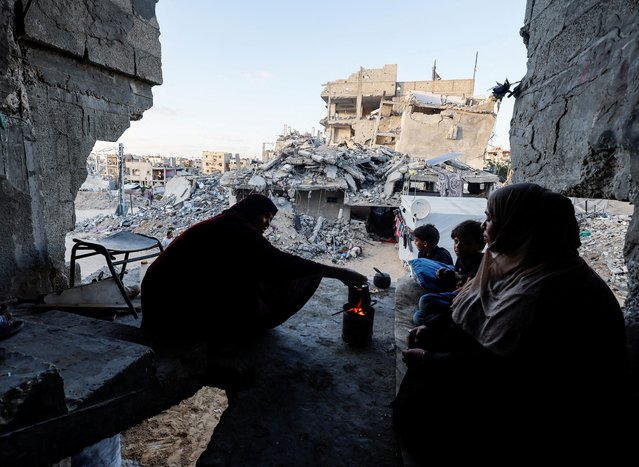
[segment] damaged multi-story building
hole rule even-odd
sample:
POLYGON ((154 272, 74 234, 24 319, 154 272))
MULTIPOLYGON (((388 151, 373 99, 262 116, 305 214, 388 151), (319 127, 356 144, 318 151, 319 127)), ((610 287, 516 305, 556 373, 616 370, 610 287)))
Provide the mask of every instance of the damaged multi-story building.
POLYGON ((224 173, 219 184, 229 189, 231 197, 238 200, 253 192, 268 193, 288 201, 294 206, 295 213, 330 219, 356 219, 365 221, 370 233, 386 237, 392 236, 393 212, 400 206, 402 193, 427 196, 486 197, 499 178, 491 173, 473 168, 454 158, 444 158, 436 163, 397 152, 385 146, 371 147, 349 141, 338 145, 325 145, 323 139, 291 132, 285 140, 281 140, 280 149, 268 163, 256 165, 236 171, 224 173))
POLYGON ((326 84, 320 96, 327 102, 327 116, 319 122, 327 129, 322 136, 302 135, 285 127, 285 134, 279 138, 272 156, 266 164, 224 176, 220 183, 231 190, 232 196, 238 199, 253 191, 266 192, 284 197, 293 203, 297 213, 330 218, 361 218, 372 224, 380 223, 370 218, 376 213, 388 221, 381 224, 392 224, 392 211, 399 206, 401 193, 442 196, 486 196, 499 180, 497 176, 483 170, 488 142, 493 131, 499 106, 498 99, 473 97, 474 79, 442 80, 433 66, 433 80, 427 81, 397 82, 397 65, 386 65, 380 69, 361 69, 344 80, 336 80, 326 84))
POLYGON ((242 160, 236 152, 235 156, 234 154, 221 151, 202 151, 202 173, 206 174, 210 174, 218 172, 226 172, 230 170, 234 170, 240 167, 244 167, 248 165, 250 161, 246 159, 242 160))
POLYGON ((397 82, 397 64, 387 65, 380 69, 362 67, 346 79, 327 82, 321 94, 327 105, 327 115, 321 122, 326 129, 328 144, 337 144, 349 140, 367 146, 384 146, 417 158, 429 159, 451 151, 463 154, 458 159, 474 168, 482 169, 484 165, 484 154, 494 128, 499 107, 499 101, 491 97, 485 98, 474 96, 475 79, 441 79, 433 66, 433 80, 397 82))

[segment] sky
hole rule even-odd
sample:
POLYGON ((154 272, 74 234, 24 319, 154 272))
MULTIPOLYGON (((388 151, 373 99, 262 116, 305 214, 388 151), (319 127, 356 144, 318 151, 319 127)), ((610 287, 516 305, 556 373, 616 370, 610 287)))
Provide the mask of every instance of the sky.
MULTIPOLYGON (((154 105, 115 142, 96 142, 95 150, 115 149, 122 142, 125 152, 143 156, 201 157, 202 151, 219 151, 239 153, 241 157, 260 157, 263 142, 274 143, 286 125, 302 133, 323 130, 319 121, 326 116, 326 104, 320 96, 324 83, 345 78, 361 68, 381 68, 386 64, 397 64, 397 81, 431 80, 433 63, 437 62, 437 73, 444 79, 472 79, 476 53, 477 57, 475 95, 489 96, 491 88, 507 79, 512 83, 521 80, 526 72, 526 50, 519 33, 525 14, 526 0, 432 0, 359 1, 243 0, 229 1, 207 0, 159 0, 155 7, 160 33, 163 84, 152 87, 154 105)), ((502 100, 491 145, 509 148, 509 127, 514 101, 513 97, 502 100)))

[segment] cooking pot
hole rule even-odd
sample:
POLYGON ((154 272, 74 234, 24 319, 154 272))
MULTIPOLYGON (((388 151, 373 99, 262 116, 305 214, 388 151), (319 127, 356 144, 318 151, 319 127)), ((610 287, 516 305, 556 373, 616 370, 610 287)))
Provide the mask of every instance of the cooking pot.
POLYGON ((376 287, 383 289, 390 287, 391 283, 391 279, 390 274, 383 272, 376 268, 373 269, 377 272, 376 273, 373 279, 373 282, 376 287))

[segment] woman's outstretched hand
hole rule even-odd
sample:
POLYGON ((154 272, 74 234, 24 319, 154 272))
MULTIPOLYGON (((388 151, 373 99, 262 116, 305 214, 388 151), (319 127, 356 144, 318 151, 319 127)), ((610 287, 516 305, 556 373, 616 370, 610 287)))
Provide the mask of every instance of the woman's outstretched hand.
POLYGON ((363 285, 368 283, 368 278, 364 275, 350 269, 342 268, 341 276, 337 278, 341 281, 346 285, 350 287, 359 287, 363 285))

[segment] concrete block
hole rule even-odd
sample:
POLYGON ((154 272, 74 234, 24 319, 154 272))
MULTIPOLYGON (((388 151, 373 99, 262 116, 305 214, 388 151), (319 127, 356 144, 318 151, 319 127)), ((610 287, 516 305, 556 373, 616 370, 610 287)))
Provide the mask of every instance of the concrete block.
POLYGON ((3 371, 0 375, 0 434, 67 413, 62 379, 57 368, 50 363, 18 352, 6 351, 0 348, 0 367, 3 371))
MULTIPOLYGON (((19 333, 6 341, 5 347, 11 351, 19 351, 34 358, 53 364, 57 367, 64 382, 64 389, 67 406, 71 410, 131 392, 149 387, 153 382, 153 373, 152 368, 153 352, 149 347, 104 337, 87 327, 67 330, 60 321, 55 320, 55 325, 34 321, 25 316, 25 326, 19 333)), ((83 322, 96 322, 101 321, 89 318, 83 322)))

